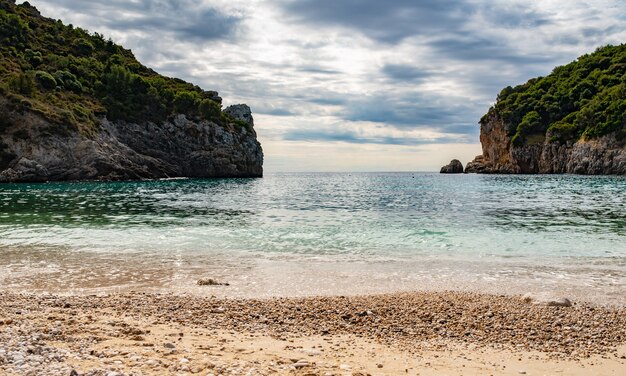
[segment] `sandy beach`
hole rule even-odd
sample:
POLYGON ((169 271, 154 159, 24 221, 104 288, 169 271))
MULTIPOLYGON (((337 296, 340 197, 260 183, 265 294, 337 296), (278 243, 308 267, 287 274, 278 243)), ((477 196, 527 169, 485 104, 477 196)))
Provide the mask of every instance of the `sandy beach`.
POLYGON ((7 375, 132 375, 194 374, 207 375, 496 375, 622 375, 626 370, 626 308, 602 307, 574 302, 572 307, 546 306, 527 301, 518 296, 501 296, 469 293, 435 292, 404 293, 347 297, 281 298, 254 300, 134 292, 99 296, 67 296, 4 293, 0 294, 0 368, 7 375))

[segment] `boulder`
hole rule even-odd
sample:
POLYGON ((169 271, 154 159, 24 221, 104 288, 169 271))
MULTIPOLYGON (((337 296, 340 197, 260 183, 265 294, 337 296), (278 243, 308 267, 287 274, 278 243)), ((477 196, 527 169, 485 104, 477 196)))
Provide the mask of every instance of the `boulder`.
POLYGON ((486 172, 487 165, 486 167, 485 162, 483 155, 477 155, 473 161, 468 162, 465 168, 464 173, 481 173, 486 172))

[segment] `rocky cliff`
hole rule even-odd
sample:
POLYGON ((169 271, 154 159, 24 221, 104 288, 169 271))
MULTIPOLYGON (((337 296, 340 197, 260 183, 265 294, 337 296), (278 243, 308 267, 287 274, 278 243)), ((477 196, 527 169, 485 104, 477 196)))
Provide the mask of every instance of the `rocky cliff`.
POLYGON ((532 79, 520 86, 504 88, 498 96, 496 103, 480 121, 480 139, 484 153, 466 165, 466 172, 523 174, 544 173, 607 174, 626 174, 626 45, 600 47, 592 54, 584 55, 568 65, 555 68, 550 75, 532 79))
POLYGON ((159 125, 151 122, 133 123, 100 119, 95 135, 86 136, 76 132, 57 134, 49 132, 55 127, 48 120, 31 112, 7 111, 6 100, 0 99, 4 127, 0 131, 0 182, 37 182, 67 180, 127 180, 178 177, 262 177, 263 154, 261 147, 257 140, 249 107, 245 105, 232 106, 224 110, 238 115, 238 120, 245 121, 246 126, 232 123, 222 126, 209 121, 190 121, 182 113, 159 125))
POLYGON ((467 164, 465 169, 466 173, 541 174, 552 174, 565 173, 594 175, 607 174, 626 174, 626 143, 614 134, 609 134, 589 140, 584 139, 561 141, 554 138, 553 134, 549 132, 544 136, 538 135, 523 145, 515 146, 512 142, 512 137, 507 134, 505 122, 492 110, 482 121, 480 139, 482 145, 483 153, 467 164))

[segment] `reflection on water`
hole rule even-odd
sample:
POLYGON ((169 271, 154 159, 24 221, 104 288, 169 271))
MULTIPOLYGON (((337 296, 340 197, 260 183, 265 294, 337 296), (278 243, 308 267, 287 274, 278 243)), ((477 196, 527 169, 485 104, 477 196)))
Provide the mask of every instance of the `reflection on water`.
MULTIPOLYGON (((514 278, 533 280, 536 285, 580 281, 582 285, 624 288, 624 280, 612 277, 626 274, 626 177, 441 175, 437 174, 382 173, 378 174, 272 174, 263 179, 225 179, 11 185, 0 185, 0 263, 5 283, 17 283, 19 278, 45 290, 45 284, 34 275, 47 275, 50 282, 63 274, 79 276, 71 287, 123 286, 160 287, 208 273, 223 272, 235 278, 251 278, 261 282, 278 264, 285 268, 278 275, 289 275, 303 264, 318 268, 313 275, 340 275, 342 269, 363 276, 362 289, 368 288, 366 275, 387 275, 393 282, 379 284, 387 289, 441 279, 449 265, 463 284, 495 283, 512 277, 504 271, 514 270, 514 278), (563 273, 543 273, 541 268, 567 271, 563 273), (577 276, 562 279, 559 275, 577 276)), ((264 285, 267 291, 288 291, 288 284, 276 282, 281 288, 264 285)), ((340 286, 338 281, 326 280, 327 286, 340 286)))

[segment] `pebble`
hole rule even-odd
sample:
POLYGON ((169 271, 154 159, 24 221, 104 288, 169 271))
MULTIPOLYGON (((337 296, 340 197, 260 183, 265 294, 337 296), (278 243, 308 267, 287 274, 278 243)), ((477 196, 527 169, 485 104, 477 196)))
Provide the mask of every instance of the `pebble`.
POLYGON ((197 285, 202 286, 228 286, 231 284, 227 283, 223 283, 211 278, 202 278, 204 279, 199 279, 196 283, 197 285))
POLYGON ((303 360, 299 360, 292 365, 296 368, 301 368, 309 366, 309 362, 307 360, 301 359, 303 360))
MULTIPOLYGON (((120 358, 148 367, 149 373, 204 372, 209 367, 214 374, 235 374, 244 375, 259 365, 247 364, 214 364, 204 367, 180 345, 180 361, 171 358, 177 345, 150 337, 149 327, 138 328, 124 322, 123 317, 149 318, 149 323, 181 325, 186 328, 202 327, 211 330, 223 330, 235 333, 267 333, 283 339, 304 357, 318 356, 318 350, 303 350, 293 339, 326 334, 324 338, 333 347, 324 350, 325 354, 341 343, 335 336, 352 335, 384 344, 408 348, 419 351, 423 343, 440 343, 443 350, 447 341, 460 339, 469 346, 488 346, 515 351, 535 351, 566 359, 608 354, 623 343, 626 336, 626 308, 591 306, 579 303, 574 306, 553 308, 546 305, 529 304, 520 298, 469 293, 404 293, 351 297, 288 298, 257 300, 209 298, 141 293, 121 293, 104 296, 67 296, 15 294, 0 291, 0 314, 3 324, 0 331, 0 373, 17 374, 65 375, 78 374, 67 362, 85 360, 98 365, 93 375, 120 375, 129 367, 120 358), (131 351, 96 346, 106 339, 130 340, 139 333, 154 347, 138 346, 131 351), (61 309, 67 304, 71 307, 70 311, 61 309)), ((275 365, 284 371, 320 365, 304 358, 275 365)), ((225 343, 209 352, 229 351, 232 346, 225 343)), ((339 364, 342 371, 351 371, 349 364, 339 364)), ((177 330, 173 340, 187 339, 187 334, 181 337, 177 330)))
POLYGON ((529 303, 542 306, 559 307, 571 307, 572 303, 570 299, 563 297, 555 297, 548 293, 544 293, 536 294, 526 293, 522 298, 523 301, 529 303))

